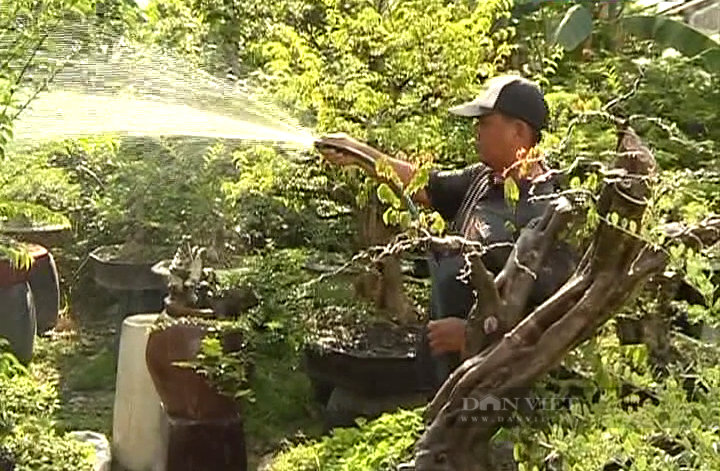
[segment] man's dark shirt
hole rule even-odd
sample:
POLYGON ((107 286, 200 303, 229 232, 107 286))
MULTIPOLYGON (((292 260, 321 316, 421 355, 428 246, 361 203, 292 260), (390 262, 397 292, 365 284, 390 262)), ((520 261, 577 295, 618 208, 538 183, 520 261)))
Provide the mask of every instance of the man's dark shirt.
MULTIPOLYGON (((480 163, 459 170, 443 171, 431 171, 426 189, 432 208, 439 213, 450 226, 449 233, 463 236, 469 240, 482 242, 486 244, 507 243, 489 250, 483 257, 483 262, 490 271, 497 275, 504 266, 521 229, 534 219, 542 215, 550 201, 549 197, 530 201, 530 196, 547 195, 557 190, 553 181, 544 181, 533 185, 528 181, 519 181, 520 197, 514 206, 505 199, 503 181, 496 181, 490 168, 480 163), (475 178, 484 178, 488 186, 479 198, 475 207, 461 208, 463 200, 475 178), (463 228, 463 220, 467 221, 463 228)), ((550 254, 547 265, 539 275, 545 277, 542 283, 538 283, 530 300, 530 304, 537 304, 547 297, 566 280, 569 275, 572 254, 568 252, 558 261, 557 253, 550 254)), ((452 307, 448 309, 455 314, 461 306, 452 307)), ((462 310, 469 309, 463 305, 462 310)))

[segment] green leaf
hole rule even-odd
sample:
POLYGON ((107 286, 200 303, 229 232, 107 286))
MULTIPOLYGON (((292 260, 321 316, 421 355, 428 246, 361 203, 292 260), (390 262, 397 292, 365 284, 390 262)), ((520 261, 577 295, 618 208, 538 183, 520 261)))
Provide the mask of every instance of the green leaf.
POLYGON ((402 228, 409 228, 412 224, 412 217, 408 211, 404 211, 399 214, 399 223, 402 228))
MULTIPOLYGON (((682 54, 688 57, 692 57, 713 49, 719 48, 720 44, 709 36, 685 23, 673 19, 666 16, 633 15, 623 17, 620 24, 627 32, 641 39, 651 40, 662 46, 674 48, 682 54)), ((718 67, 720 67, 720 54, 713 53, 710 58, 713 63, 716 58, 718 67)))
POLYGON ((576 5, 568 10, 553 34, 553 43, 561 45, 565 50, 570 51, 575 49, 590 36, 593 30, 593 21, 592 14, 587 8, 582 5, 576 5))
POLYGON ((513 205, 519 200, 520 192, 519 188, 515 181, 511 178, 506 178, 504 182, 504 194, 505 200, 513 204, 513 205))
POLYGON ((445 229, 445 223, 443 219, 439 214, 435 213, 431 224, 430 229, 433 233, 438 234, 442 233, 445 229))
POLYGON ((419 190, 426 187, 428 183, 429 179, 429 170, 425 168, 419 168, 415 173, 412 179, 409 183, 405 191, 407 195, 412 195, 419 190))
POLYGON ((378 199, 385 204, 387 204, 394 208, 400 208, 401 204, 401 200, 390 187, 387 183, 381 183, 377 190, 378 199))
POLYGON ((391 207, 392 208, 387 208, 383 214, 383 221, 385 225, 392 225, 396 224, 398 219, 398 215, 397 210, 391 207))

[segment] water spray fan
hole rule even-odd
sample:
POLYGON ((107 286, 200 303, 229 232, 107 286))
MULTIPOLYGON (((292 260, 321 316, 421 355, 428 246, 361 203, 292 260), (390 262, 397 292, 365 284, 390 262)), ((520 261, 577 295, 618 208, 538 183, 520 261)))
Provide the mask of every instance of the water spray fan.
MULTIPOLYGON (((352 158, 361 166, 365 166, 376 169, 376 160, 364 152, 360 150, 328 142, 321 138, 314 141, 315 148, 319 150, 326 149, 334 150, 352 158)), ((390 187, 403 202, 405 206, 415 221, 419 220, 419 211, 417 207, 410 197, 403 192, 402 188, 393 181, 384 182, 390 186, 390 187)))

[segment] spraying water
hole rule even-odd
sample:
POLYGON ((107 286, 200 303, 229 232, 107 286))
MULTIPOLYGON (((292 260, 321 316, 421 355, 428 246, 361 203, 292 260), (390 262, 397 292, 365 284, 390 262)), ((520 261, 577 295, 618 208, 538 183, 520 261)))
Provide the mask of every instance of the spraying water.
POLYGON ((302 127, 278 109, 264 102, 255 93, 239 84, 233 85, 204 72, 185 61, 161 52, 118 44, 110 51, 101 51, 69 61, 52 82, 48 91, 40 94, 20 116, 15 125, 15 142, 22 142, 110 133, 139 136, 185 136, 256 141, 271 141, 285 146, 308 148, 313 144, 313 133, 302 127))

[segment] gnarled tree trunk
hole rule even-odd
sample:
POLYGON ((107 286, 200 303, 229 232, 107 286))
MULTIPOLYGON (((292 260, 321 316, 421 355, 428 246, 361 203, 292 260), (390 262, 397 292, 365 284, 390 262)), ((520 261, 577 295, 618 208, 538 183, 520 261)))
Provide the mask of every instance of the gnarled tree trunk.
POLYGON ((649 277, 660 272, 668 262, 667 246, 679 241, 694 246, 720 239, 720 218, 708 219, 702 224, 688 228, 676 223, 665 227, 667 238, 662 247, 649 244, 630 230, 611 224, 607 218, 612 213, 635 223, 625 227, 640 228, 656 166, 653 156, 631 129, 623 128, 619 130, 618 158, 614 168, 606 173, 597 208, 601 219, 591 243, 570 279, 552 296, 525 317, 525 308, 534 278, 551 245, 576 214, 570 201, 560 196, 546 213, 523 231, 503 271, 493 279, 476 253, 468 254, 472 275, 471 279, 480 299, 469 316, 467 345, 468 357, 451 375, 426 410, 427 428, 415 447, 415 467, 417 471, 492 471, 493 466, 488 457, 489 440, 502 424, 507 410, 468 410, 468 405, 498 405, 506 398, 514 398, 560 363, 568 352, 587 339, 625 303, 649 277))
MULTIPOLYGON (((378 309, 403 321, 414 321, 413 307, 403 289, 401 266, 399 254, 387 254, 375 262, 375 270, 363 273, 358 278, 355 283, 356 293, 371 300, 378 309)), ((377 246, 383 246, 391 242, 395 234, 391 227, 385 225, 382 218, 383 210, 378 198, 373 194, 368 204, 359 209, 359 243, 362 248, 377 246)))

